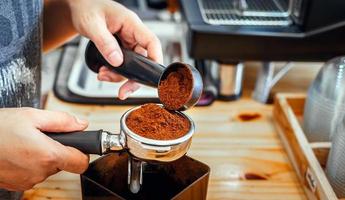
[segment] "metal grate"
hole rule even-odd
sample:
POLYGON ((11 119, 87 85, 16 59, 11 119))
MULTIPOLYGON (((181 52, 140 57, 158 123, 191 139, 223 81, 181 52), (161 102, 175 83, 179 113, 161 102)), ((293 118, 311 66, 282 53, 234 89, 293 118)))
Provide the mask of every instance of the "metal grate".
POLYGON ((281 26, 289 26, 292 22, 290 16, 293 4, 293 1, 283 0, 240 0, 198 0, 199 5, 202 16, 205 23, 216 25, 258 25, 281 26))

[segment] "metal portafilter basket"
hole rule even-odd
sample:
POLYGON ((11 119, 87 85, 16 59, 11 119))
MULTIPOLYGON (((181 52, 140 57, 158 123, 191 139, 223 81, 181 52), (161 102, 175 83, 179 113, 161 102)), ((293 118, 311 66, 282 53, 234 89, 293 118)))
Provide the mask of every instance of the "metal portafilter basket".
POLYGON ((89 40, 85 53, 85 60, 87 65, 90 69, 96 73, 100 72, 99 71, 100 67, 105 66, 117 73, 127 78, 148 86, 156 87, 157 88, 161 81, 165 79, 170 73, 176 71, 180 68, 186 68, 190 73, 192 77, 193 81, 193 90, 188 101, 178 110, 182 111, 187 109, 193 106, 197 103, 201 96, 203 88, 203 82, 200 74, 198 70, 194 67, 188 64, 177 62, 171 64, 166 67, 130 50, 122 47, 120 40, 116 37, 121 47, 123 55, 123 62, 120 67, 115 67, 108 63, 98 50, 93 42, 89 40))
POLYGON ((126 124, 126 120, 129 114, 140 107, 140 106, 128 110, 121 118, 120 123, 120 133, 116 134, 101 130, 73 132, 69 133, 46 133, 46 135, 64 145, 73 147, 87 154, 96 154, 101 155, 113 152, 119 152, 124 150, 131 154, 128 165, 128 182, 130 191, 133 193, 139 192, 142 182, 142 178, 143 168, 146 162, 169 162, 177 160, 186 154, 190 146, 195 129, 194 122, 186 115, 178 111, 174 111, 189 120, 190 124, 190 129, 183 137, 172 140, 159 140, 149 139, 136 134, 129 129, 126 124))

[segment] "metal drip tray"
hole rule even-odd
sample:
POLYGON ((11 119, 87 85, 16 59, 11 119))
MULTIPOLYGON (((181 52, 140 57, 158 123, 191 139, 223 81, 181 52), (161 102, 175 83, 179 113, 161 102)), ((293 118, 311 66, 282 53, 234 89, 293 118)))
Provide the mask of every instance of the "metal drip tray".
POLYGON ((199 6, 203 20, 206 23, 214 25, 257 25, 280 26, 288 26, 293 22, 290 18, 291 9, 293 1, 277 0, 269 0, 265 1, 259 0, 252 0, 248 1, 244 0, 219 0, 215 1, 211 0, 198 0, 199 6))

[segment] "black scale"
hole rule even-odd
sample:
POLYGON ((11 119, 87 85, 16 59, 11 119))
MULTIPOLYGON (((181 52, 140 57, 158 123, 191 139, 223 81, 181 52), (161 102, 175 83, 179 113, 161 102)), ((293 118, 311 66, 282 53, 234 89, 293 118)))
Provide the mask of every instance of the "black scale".
POLYGON ((147 163, 144 168, 143 173, 143 181, 141 189, 137 194, 133 194, 128 188, 128 184, 127 180, 128 174, 128 154, 124 152, 120 154, 116 153, 103 156, 91 163, 87 171, 81 175, 82 194, 83 200, 92 200, 96 199, 107 200, 121 200, 125 199, 136 200, 149 200, 181 199, 196 200, 202 200, 206 199, 209 174, 210 169, 207 165, 187 156, 184 156, 177 160, 169 163, 151 164, 147 163))

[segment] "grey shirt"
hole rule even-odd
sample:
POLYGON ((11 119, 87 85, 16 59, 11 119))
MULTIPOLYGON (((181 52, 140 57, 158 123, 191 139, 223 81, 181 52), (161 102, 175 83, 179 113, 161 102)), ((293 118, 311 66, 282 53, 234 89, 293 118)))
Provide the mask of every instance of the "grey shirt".
POLYGON ((34 107, 39 107, 40 103, 40 87, 41 73, 40 69, 41 53, 41 23, 43 3, 42 0, 1 0, 0 3, 0 107, 21 107, 25 106, 34 107))
MULTIPOLYGON (((41 60, 41 22, 43 6, 43 0, 0 0, 0 107, 21 107, 25 106, 32 107, 40 107, 40 92, 41 70, 40 64, 41 60)), ((10 192, 0 189, 0 199, 20 199, 21 193, 19 192, 10 192)))

